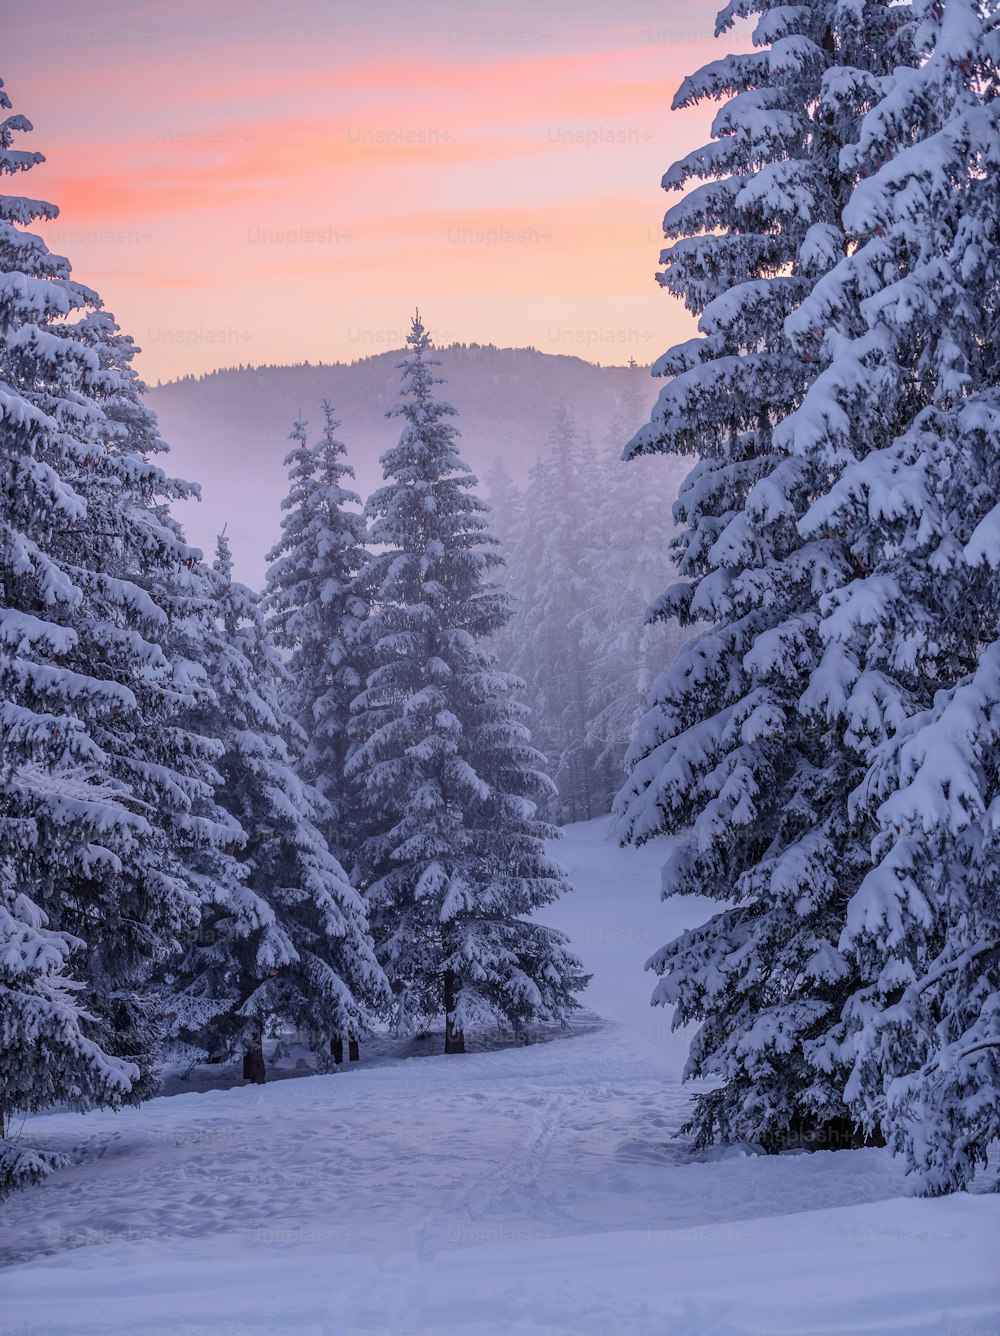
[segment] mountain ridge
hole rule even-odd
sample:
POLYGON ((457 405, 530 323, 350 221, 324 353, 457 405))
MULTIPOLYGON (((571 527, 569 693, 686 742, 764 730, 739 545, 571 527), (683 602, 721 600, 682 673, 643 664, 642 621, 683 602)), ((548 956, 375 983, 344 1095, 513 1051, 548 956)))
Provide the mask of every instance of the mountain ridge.
MULTIPOLYGON (((263 579, 266 553, 277 539, 287 482, 283 459, 289 448, 288 433, 299 416, 307 422, 310 440, 319 437, 322 399, 331 399, 363 499, 382 479, 378 458, 398 438, 399 426, 384 414, 398 400, 400 349, 389 349, 348 362, 233 367, 159 384, 149 389, 145 400, 158 414, 163 437, 171 446, 168 471, 201 483, 203 501, 182 504, 177 510, 191 540, 210 554, 218 532, 227 525, 239 578, 258 587, 263 579)), ((435 350, 444 384, 440 394, 457 408, 462 454, 486 491, 482 476, 499 459, 522 484, 546 440, 556 408, 564 400, 595 452, 621 449, 648 416, 659 386, 644 367, 599 366, 576 356, 479 344, 452 344, 435 350)))

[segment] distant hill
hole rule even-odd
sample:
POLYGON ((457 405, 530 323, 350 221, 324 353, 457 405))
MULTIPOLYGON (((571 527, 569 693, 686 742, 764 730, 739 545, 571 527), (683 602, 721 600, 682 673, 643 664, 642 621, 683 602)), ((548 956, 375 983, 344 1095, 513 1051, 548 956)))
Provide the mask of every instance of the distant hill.
MULTIPOLYGON (((283 464, 289 429, 299 415, 308 421, 310 441, 320 433, 322 399, 330 398, 342 423, 339 434, 346 443, 363 498, 382 478, 377 458, 397 439, 400 426, 383 415, 398 397, 400 351, 389 351, 353 363, 239 368, 159 385, 149 391, 147 401, 159 416, 163 437, 172 447, 167 466, 172 473, 202 483, 203 501, 180 510, 190 538, 211 553, 217 532, 227 524, 240 577, 255 586, 262 582, 266 552, 277 537, 286 482, 283 464)), ((481 477, 500 458, 521 482, 547 436, 555 407, 563 399, 598 450, 621 444, 646 419, 659 387, 645 368, 601 367, 570 356, 478 345, 454 345, 438 350, 446 383, 441 392, 458 409, 464 458, 481 477)), ((668 478, 683 475, 683 466, 664 460, 664 483, 672 493, 668 478)))

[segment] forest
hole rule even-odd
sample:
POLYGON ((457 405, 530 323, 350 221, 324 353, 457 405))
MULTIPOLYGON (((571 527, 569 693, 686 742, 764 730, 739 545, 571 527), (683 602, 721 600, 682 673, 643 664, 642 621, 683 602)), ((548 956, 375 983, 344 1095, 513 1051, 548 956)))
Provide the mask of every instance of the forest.
MULTIPOLYGON (((835 1284, 813 1273, 848 1238, 860 1311, 835 1307, 836 1330, 930 1331, 921 1317, 988 1331, 1000 1307, 981 1254, 994 1235, 1000 1126, 1000 26, 988 0, 752 2, 724 8, 716 32, 748 42, 683 79, 674 109, 714 106, 710 140, 670 165, 658 283, 695 321, 652 365, 595 366, 577 357, 435 338, 431 305, 401 314, 401 347, 356 360, 235 366, 147 387, 133 337, 44 238, 59 209, 33 195, 44 161, 29 121, 0 83, 0 430, 0 1185, 15 1283, 28 1295, 47 1251, 59 1276, 45 1330, 70 1332, 73 1296, 167 1244, 147 1320, 179 1322, 168 1292, 188 1268, 212 1332, 222 1330, 196 1240, 218 1239, 227 1295, 259 1283, 262 1318, 238 1308, 239 1331, 340 1329, 318 1258, 363 1259, 374 1297, 348 1299, 353 1331, 814 1331, 835 1284), (738 1220, 739 1193, 789 1270, 788 1310, 767 1307, 753 1252, 725 1266, 733 1234, 700 1241, 692 1306, 662 1307, 656 1211, 675 1189, 687 1215, 669 1219, 669 1264, 681 1284, 685 1227, 738 1220), (566 1297, 591 1266, 613 1268, 614 1303, 591 1295, 591 1316, 566 1297), (883 1274, 862 1255, 888 1231, 906 1244, 883 1274), (426 1269, 442 1250, 468 1261, 437 1294, 426 1269), (739 1293, 712 1307, 713 1246, 739 1293), (782 1243, 762 1221, 802 1212, 802 1240, 782 1243), (191 1148, 215 1117, 224 1142, 216 1157, 191 1148), (72 1252, 93 1247, 99 1281, 76 1275, 72 1252), (386 1204, 397 1193, 411 1235, 402 1243, 386 1204), (953 1275, 924 1274, 941 1238, 953 1275), (106 1235, 79 1234, 91 1205, 106 1235), (266 1288, 289 1244, 289 1276, 266 1288), (399 1299, 381 1267, 402 1266, 399 1299)), ((86 1332, 140 1330, 134 1309, 92 1294, 86 1332)), ((552 149, 595 147, 562 131, 552 149)))

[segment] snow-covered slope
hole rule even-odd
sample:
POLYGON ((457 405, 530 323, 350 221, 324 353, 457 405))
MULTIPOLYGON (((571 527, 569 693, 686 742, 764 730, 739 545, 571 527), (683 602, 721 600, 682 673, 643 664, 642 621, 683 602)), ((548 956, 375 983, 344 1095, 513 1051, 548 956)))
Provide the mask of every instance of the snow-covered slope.
POLYGON ((140 1333, 231 1336, 241 1333, 556 1333, 713 1334, 812 1331, 903 1333, 986 1331, 1000 1327, 1000 1197, 964 1195, 933 1201, 909 1199, 899 1171, 880 1150, 762 1158, 737 1154, 694 1163, 671 1135, 683 1118, 687 1094, 678 1081, 684 1046, 648 1006, 651 979, 640 972, 644 959, 672 930, 704 913, 704 905, 661 906, 656 897, 662 847, 620 852, 601 821, 571 828, 558 850, 579 889, 554 909, 594 976, 586 1001, 606 1022, 586 1015, 567 1038, 462 1057, 366 1057, 358 1068, 331 1076, 172 1096, 120 1114, 55 1115, 39 1120, 52 1143, 75 1149, 75 1165, 0 1207, 0 1331, 52 1336, 140 1333))

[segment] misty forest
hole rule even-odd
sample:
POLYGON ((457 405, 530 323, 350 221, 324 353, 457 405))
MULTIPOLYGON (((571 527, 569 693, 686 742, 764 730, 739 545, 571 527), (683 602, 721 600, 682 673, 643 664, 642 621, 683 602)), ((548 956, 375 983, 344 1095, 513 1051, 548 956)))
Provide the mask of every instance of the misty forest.
MULTIPOLYGON (((21 98, 16 61, 0 91, 0 648, 0 1324, 2 1333, 539 1333, 987 1332, 1000 1328, 1000 261, 1000 14, 992 0, 814 0, 792 7, 754 0, 725 7, 706 61, 675 90, 682 127, 673 166, 638 144, 667 193, 657 284, 690 323, 665 351, 614 358, 435 336, 436 278, 407 273, 389 346, 268 363, 240 358, 146 383, 142 343, 54 244, 41 107, 21 98)), ((487 299, 476 312, 483 339, 495 339, 487 299)))

